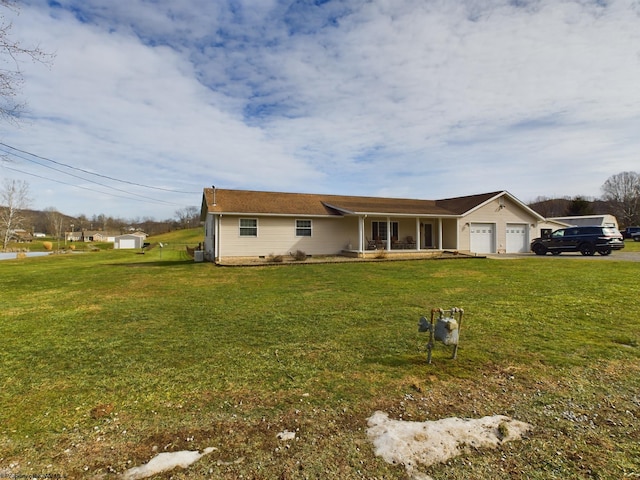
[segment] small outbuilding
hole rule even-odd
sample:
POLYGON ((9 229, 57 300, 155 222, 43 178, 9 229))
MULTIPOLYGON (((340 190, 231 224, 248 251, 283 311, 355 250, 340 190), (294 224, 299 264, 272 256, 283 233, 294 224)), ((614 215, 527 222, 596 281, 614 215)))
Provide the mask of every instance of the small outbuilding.
POLYGON ((573 216, 561 217, 553 217, 548 220, 561 222, 571 226, 598 226, 619 228, 617 220, 614 215, 606 214, 602 214, 598 215, 573 216))
POLYGON ((134 232, 136 233, 126 234, 120 235, 115 237, 114 245, 114 249, 141 249, 147 236, 147 235, 141 232, 134 232))

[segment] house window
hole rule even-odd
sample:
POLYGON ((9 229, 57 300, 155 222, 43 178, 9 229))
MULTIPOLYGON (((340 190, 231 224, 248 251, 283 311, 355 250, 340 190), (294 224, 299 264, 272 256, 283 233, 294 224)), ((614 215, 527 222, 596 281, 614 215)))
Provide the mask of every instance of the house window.
POLYGON ((312 220, 296 220, 296 237, 312 237, 312 220))
MULTIPOLYGON (((378 241, 387 240, 387 222, 382 222, 372 221, 372 235, 373 239, 378 241)), ((390 222, 392 233, 392 237, 398 239, 398 222, 390 222)))
POLYGON ((240 227, 239 232, 241 237, 257 237, 258 229, 258 219, 240 219, 240 227))

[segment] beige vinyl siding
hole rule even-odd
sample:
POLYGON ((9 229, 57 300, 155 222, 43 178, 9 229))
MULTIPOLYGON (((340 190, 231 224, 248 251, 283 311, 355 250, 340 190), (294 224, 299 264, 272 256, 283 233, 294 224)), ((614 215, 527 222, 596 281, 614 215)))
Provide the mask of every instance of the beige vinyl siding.
POLYGON ((471 213, 460 220, 460 227, 459 250, 470 250, 470 228, 469 224, 478 223, 491 223, 495 225, 495 229, 496 251, 501 252, 506 251, 506 232, 507 224, 524 224, 528 225, 528 237, 532 240, 536 235, 538 220, 529 213, 513 202, 508 198, 503 196, 492 201, 471 213), (533 223, 534 227, 530 227, 533 223))
POLYGON ((457 243, 458 239, 458 219, 442 219, 442 249, 458 249, 457 243))
POLYGON ((222 257, 237 256, 254 256, 285 255, 301 250, 310 255, 337 254, 346 249, 350 241, 357 245, 358 228, 357 218, 353 217, 312 218, 300 216, 292 217, 266 217, 243 215, 242 218, 256 218, 258 222, 257 228, 258 232, 257 237, 241 237, 239 231, 240 217, 227 215, 223 215, 221 225, 221 250, 218 255, 222 257), (296 235, 296 220, 312 220, 312 237, 305 237, 296 235))

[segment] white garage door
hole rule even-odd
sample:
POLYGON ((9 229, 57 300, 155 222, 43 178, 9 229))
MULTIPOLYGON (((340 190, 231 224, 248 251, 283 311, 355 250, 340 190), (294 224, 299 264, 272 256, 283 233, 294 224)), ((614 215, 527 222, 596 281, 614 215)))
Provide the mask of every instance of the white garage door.
POLYGON ((477 253, 495 253, 495 225, 488 223, 472 223, 470 226, 471 235, 470 242, 470 251, 477 253))
POLYGON ((135 240, 133 239, 121 239, 119 242, 119 248, 122 249, 132 249, 136 248, 135 245, 135 240))
POLYGON ((527 224, 506 224, 506 253, 521 253, 528 252, 529 248, 527 234, 527 224))

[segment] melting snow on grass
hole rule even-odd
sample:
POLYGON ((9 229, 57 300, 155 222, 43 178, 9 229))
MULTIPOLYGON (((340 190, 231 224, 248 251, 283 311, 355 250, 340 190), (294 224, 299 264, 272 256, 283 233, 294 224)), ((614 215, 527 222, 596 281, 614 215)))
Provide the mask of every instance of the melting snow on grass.
POLYGON ((417 464, 428 466, 438 463, 442 463, 453 457, 460 455, 466 447, 479 448, 494 448, 502 443, 519 439, 533 428, 530 424, 499 415, 473 419, 450 418, 433 421, 419 422, 391 420, 385 412, 376 411, 368 420, 368 437, 373 442, 375 453, 389 463, 404 465, 409 475, 416 479, 429 479, 415 469, 417 464))
POLYGON ((204 456, 215 450, 215 447, 208 447, 201 453, 197 451, 184 451, 160 453, 152 459, 146 464, 132 468, 123 473, 121 477, 124 480, 137 480, 146 478, 179 467, 186 468, 204 456))

